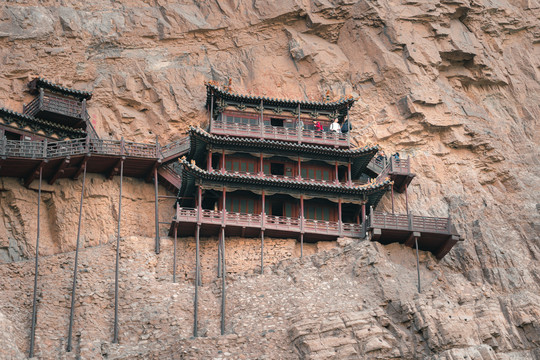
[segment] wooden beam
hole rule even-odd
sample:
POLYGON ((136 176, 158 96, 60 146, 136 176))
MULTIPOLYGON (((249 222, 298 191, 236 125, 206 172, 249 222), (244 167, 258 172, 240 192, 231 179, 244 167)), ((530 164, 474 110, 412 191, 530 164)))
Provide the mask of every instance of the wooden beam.
POLYGON ((81 163, 78 170, 77 171, 74 175, 72 179, 77 180, 80 175, 83 171, 84 167, 85 168, 89 158, 90 158, 91 154, 86 154, 81 162, 81 163))
POLYGON ((382 234, 382 233, 381 229, 375 228, 371 231, 372 236, 371 237, 372 242, 373 241, 378 241, 382 234))
POLYGON ((411 233, 408 238, 405 242, 404 245, 409 247, 413 247, 415 243, 415 238, 421 237, 421 233, 419 232, 411 232, 411 233))
POLYGON ((155 169, 159 166, 160 166, 162 161, 161 160, 157 160, 154 164, 149 172, 146 177, 145 180, 147 183, 153 182, 152 181, 154 178, 155 169))
POLYGON ((447 239, 443 244, 437 251, 435 255, 438 260, 441 260, 452 248, 460 239, 459 235, 452 235, 447 238, 447 239))
POLYGON ((70 156, 66 157, 58 167, 55 172, 53 176, 48 182, 48 184, 53 185, 58 178, 65 173, 65 169, 70 163, 70 156))
POLYGON ((117 160, 117 161, 114 165, 109 172, 107 176, 107 179, 110 180, 117 174, 119 173, 121 163, 125 160, 125 156, 122 156, 121 158, 117 160))
POLYGON ((40 172, 40 171, 48 161, 49 160, 42 160, 31 173, 25 178, 24 185, 27 189, 28 188, 34 179, 39 176, 40 172))

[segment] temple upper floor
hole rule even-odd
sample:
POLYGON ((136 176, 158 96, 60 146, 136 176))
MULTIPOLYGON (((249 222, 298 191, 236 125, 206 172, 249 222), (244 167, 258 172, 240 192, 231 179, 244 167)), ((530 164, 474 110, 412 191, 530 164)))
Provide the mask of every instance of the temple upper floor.
POLYGON ((208 127, 208 133, 219 135, 227 135, 283 141, 330 146, 338 148, 350 148, 350 133, 349 110, 355 101, 352 97, 343 98, 338 101, 327 101, 321 102, 280 99, 237 94, 226 88, 222 88, 213 84, 207 84, 207 106, 210 116, 208 127))

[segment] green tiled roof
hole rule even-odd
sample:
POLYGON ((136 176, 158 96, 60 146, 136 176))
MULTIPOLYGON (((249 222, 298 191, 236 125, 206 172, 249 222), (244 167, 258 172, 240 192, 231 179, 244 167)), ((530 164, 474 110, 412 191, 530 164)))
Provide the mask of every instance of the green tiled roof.
POLYGON ((34 117, 16 112, 2 107, 0 107, 0 117, 14 121, 23 128, 28 126, 35 132, 43 129, 48 134, 53 134, 55 133, 59 135, 63 138, 78 138, 86 136, 86 132, 80 129, 76 129, 70 127, 34 117))
POLYGON ((30 89, 37 89, 41 88, 45 89, 65 95, 74 97, 80 100, 87 99, 85 100, 90 100, 92 96, 92 92, 77 90, 61 86, 62 85, 55 84, 45 79, 41 78, 34 78, 28 85, 30 89))
POLYGON ((290 108, 299 106, 303 109, 330 111, 337 110, 345 110, 351 107, 355 101, 355 99, 351 97, 345 97, 337 101, 331 102, 316 101, 298 100, 284 99, 262 96, 243 95, 235 93, 230 90, 211 83, 206 83, 207 93, 207 106, 209 106, 211 101, 211 95, 213 94, 217 97, 229 100, 257 105, 259 105, 262 99, 264 105, 269 105, 290 108))

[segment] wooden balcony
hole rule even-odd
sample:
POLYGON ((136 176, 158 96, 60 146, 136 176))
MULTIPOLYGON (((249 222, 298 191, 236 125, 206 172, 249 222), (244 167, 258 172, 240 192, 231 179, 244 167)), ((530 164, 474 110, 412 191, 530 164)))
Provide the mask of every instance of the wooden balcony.
POLYGON ((39 94, 32 102, 23 106, 23 114, 32 116, 75 128, 86 128, 89 117, 86 108, 86 100, 79 101, 79 100, 63 96, 59 96, 48 92, 44 92, 41 88, 39 94))
POLYGON ((180 139, 176 141, 170 143, 164 146, 160 149, 161 154, 163 163, 166 163, 179 157, 186 154, 190 148, 190 140, 189 135, 185 137, 180 139))
POLYGON ((339 133, 327 131, 319 131, 304 129, 275 126, 231 123, 225 122, 220 119, 212 119, 209 129, 210 133, 218 135, 227 135, 241 137, 246 137, 303 143, 306 143, 339 147, 350 147, 348 134, 339 133))
POLYGON ((387 177, 394 182, 394 189, 398 192, 402 193, 416 175, 411 173, 410 158, 401 158, 397 159, 391 156, 389 159, 374 157, 369 163, 367 168, 374 173, 379 175, 376 177, 382 181, 387 177))
POLYGON ((45 141, 9 140, 0 138, 0 176, 25 178, 25 184, 29 184, 35 177, 36 170, 39 166, 43 167, 43 178, 52 183, 58 178, 79 177, 83 163, 87 163, 87 172, 102 173, 110 177, 117 173, 120 159, 124 159, 124 176, 147 177, 160 158, 157 144, 144 144, 117 140, 91 139, 90 138, 51 142, 45 141))
POLYGON ((285 238, 297 238, 301 233, 305 233, 304 241, 334 240, 338 237, 345 236, 358 238, 362 236, 362 224, 343 223, 328 221, 282 217, 269 215, 232 213, 226 211, 224 217, 222 211, 202 210, 199 218, 197 209, 187 208, 178 208, 176 215, 172 222, 169 234, 172 236, 175 223, 179 224, 179 236, 193 236, 195 232, 195 225, 200 222, 202 236, 216 236, 222 225, 226 227, 227 236, 259 237, 262 228, 267 236, 285 238))
POLYGON ((413 247, 415 245, 414 238, 417 237, 420 250, 430 251, 439 259, 445 256, 456 243, 463 240, 459 235, 451 222, 450 218, 445 218, 418 216, 410 214, 390 214, 374 211, 367 219, 366 224, 372 240, 386 244, 397 242, 413 247))

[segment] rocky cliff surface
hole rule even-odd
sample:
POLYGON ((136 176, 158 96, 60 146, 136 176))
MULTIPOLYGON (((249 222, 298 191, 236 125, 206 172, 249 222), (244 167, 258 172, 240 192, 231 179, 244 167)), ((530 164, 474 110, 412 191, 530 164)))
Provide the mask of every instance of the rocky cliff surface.
MULTIPOLYGON (((289 260, 262 277, 241 277, 231 285, 238 299, 229 302, 231 317, 227 337, 219 338, 212 322, 208 325, 209 337, 198 340, 188 339, 191 288, 187 280, 177 288, 160 280, 157 262, 150 254, 134 262, 147 279, 132 276, 122 285, 143 297, 155 290, 179 300, 150 302, 162 316, 136 315, 129 324, 139 330, 124 334, 125 345, 115 348, 107 342, 110 329, 79 331, 80 343, 100 350, 92 355, 130 358, 134 356, 239 357, 241 348, 247 358, 265 357, 345 358, 350 357, 397 358, 497 359, 540 358, 540 269, 538 263, 540 255, 540 150, 540 5, 537 0, 343 1, 125 1, 63 2, 30 0, 0 4, 0 105, 19 111, 31 96, 23 90, 30 77, 40 75, 58 83, 95 92, 88 109, 99 134, 106 137, 165 142, 181 137, 187 126, 206 120, 204 80, 226 81, 231 77, 235 91, 277 97, 319 100, 327 91, 334 97, 351 94, 360 98, 351 113, 357 143, 378 143, 387 151, 412 156, 415 177, 409 192, 410 210, 417 215, 451 216, 465 239, 440 262, 423 253, 422 274, 430 284, 424 293, 415 296, 412 252, 405 248, 362 243, 300 261, 289 260), (262 320, 277 316, 272 329, 262 320)), ((23 188, 16 179, 1 179, 0 261, 13 263, 0 266, 3 278, 0 312, 0 341, 8 356, 21 357, 27 351, 32 275, 30 258, 35 250, 35 190, 23 188)), ((48 188, 42 199, 45 210, 41 248, 45 256, 73 250, 80 182, 64 180, 48 188)), ((115 226, 118 183, 95 175, 90 186, 84 224, 86 245, 104 245, 90 251, 107 251, 115 226)), ((58 287, 55 295, 46 295, 42 284, 39 329, 56 329, 41 334, 39 350, 44 358, 61 356, 65 332, 55 317, 65 320, 67 285, 58 287)), ((139 180, 127 182, 126 235, 151 236, 152 187, 139 180)), ((102 294, 86 298, 89 315, 109 306, 110 287, 97 268, 86 278, 86 290, 102 294)), ((43 259, 52 272, 39 279, 43 285, 49 277, 68 283, 69 279, 54 271, 70 254, 43 259)), ((208 311, 208 319, 216 323, 217 310, 208 311)), ((209 308, 216 301, 217 291, 207 298, 209 308)), ((171 216, 165 205, 162 217, 171 216)), ((380 205, 388 209, 388 198, 380 205)))

